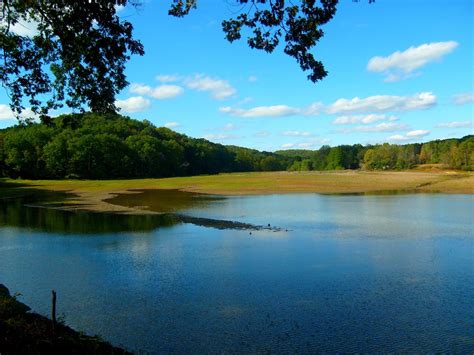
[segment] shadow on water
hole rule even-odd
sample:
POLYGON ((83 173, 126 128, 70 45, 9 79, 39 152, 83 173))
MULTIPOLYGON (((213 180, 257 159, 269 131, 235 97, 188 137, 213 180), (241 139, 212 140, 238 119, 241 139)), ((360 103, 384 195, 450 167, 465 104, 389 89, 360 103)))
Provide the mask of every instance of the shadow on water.
POLYGON ((234 221, 188 216, 185 212, 193 207, 203 209, 213 201, 224 199, 219 197, 173 190, 137 190, 138 194, 122 194, 107 200, 107 202, 118 205, 149 210, 161 214, 144 214, 134 215, 117 213, 74 211, 62 209, 66 201, 75 195, 70 193, 60 192, 53 192, 0 181, 0 226, 23 228, 53 233, 68 234, 102 234, 122 232, 149 232, 158 228, 169 227, 181 223, 188 223, 208 228, 246 230, 258 230, 267 229, 276 231, 280 229, 260 226, 234 221))
POLYGON ((175 213, 194 208, 204 208, 212 202, 226 199, 223 197, 219 196, 187 192, 174 189, 168 190, 140 190, 129 190, 137 193, 129 194, 121 194, 106 200, 106 202, 117 205, 132 208, 138 208, 161 213, 175 213))
POLYGON ((106 213, 100 213, 77 211, 70 211, 58 209, 72 194, 61 192, 53 192, 31 188, 24 189, 20 184, 13 184, 0 181, 0 226, 23 228, 61 234, 101 234, 133 231, 138 232, 144 232, 151 231, 160 227, 169 227, 181 222, 177 217, 170 215, 130 215, 106 213))
POLYGON ((353 192, 331 193, 320 193, 321 195, 330 196, 388 196, 401 195, 422 194, 426 194, 426 192, 421 190, 413 189, 407 190, 409 189, 406 190, 381 190, 377 191, 357 192, 353 192))
POLYGON ((120 194, 111 198, 106 200, 106 202, 113 204, 130 208, 137 208, 169 215, 181 222, 185 223, 189 223, 200 226, 218 229, 257 230, 263 230, 280 231, 283 229, 275 227, 257 225, 231 220, 226 220, 209 218, 192 216, 186 213, 192 210, 204 210, 207 208, 213 208, 213 202, 223 201, 226 197, 204 194, 183 191, 177 190, 151 189, 149 190, 131 190, 138 193, 130 194, 120 194))

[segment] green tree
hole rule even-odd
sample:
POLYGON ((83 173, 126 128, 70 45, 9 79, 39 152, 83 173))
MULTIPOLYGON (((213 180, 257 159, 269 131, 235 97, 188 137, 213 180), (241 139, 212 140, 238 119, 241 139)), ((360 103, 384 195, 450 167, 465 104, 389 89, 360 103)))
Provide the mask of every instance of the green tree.
POLYGON ((313 160, 313 168, 316 170, 325 170, 327 166, 327 161, 329 153, 332 149, 327 145, 323 145, 315 154, 313 160))
MULTIPOLYGON (((65 105, 75 109, 82 109, 86 106, 94 112, 115 112, 115 95, 128 84, 124 72, 126 63, 133 54, 144 55, 144 49, 140 41, 133 37, 133 27, 131 23, 118 17, 114 5, 118 2, 109 0, 95 1, 51 0, 9 1, 0 1, 0 54, 3 59, 0 69, 0 81, 8 91, 11 98, 11 108, 18 113, 22 112, 26 99, 34 113, 40 113, 44 122, 49 122, 48 111, 65 105), (19 21, 38 22, 38 33, 31 38, 14 33, 11 29, 19 21)), ((303 0, 299 4, 283 0, 234 0, 243 6, 240 15, 222 22, 222 26, 226 39, 230 42, 241 39, 243 31, 250 34, 246 41, 250 47, 272 53, 280 42, 284 42, 283 51, 296 60, 302 70, 309 72, 308 79, 315 82, 325 77, 327 73, 322 62, 316 59, 311 51, 324 35, 322 27, 335 16, 338 0, 303 0)), ((187 15, 191 9, 197 8, 197 0, 170 0, 170 15, 180 17, 187 15)), ((139 6, 138 1, 122 0, 119 3, 139 6)))
POLYGON ((336 170, 343 169, 343 151, 341 147, 334 147, 333 149, 332 147, 327 157, 327 162, 326 169, 331 170, 336 170))
POLYGON ((35 124, 30 126, 19 126, 7 132, 4 139, 5 162, 11 172, 12 176, 18 176, 26 178, 37 178, 41 176, 41 172, 44 171, 45 165, 43 154, 43 147, 48 143, 52 136, 54 130, 44 125, 35 124))
POLYGON ((364 157, 364 168, 371 170, 380 170, 395 169, 396 167, 398 152, 398 146, 385 143, 382 145, 374 146, 366 151, 364 157))
POLYGON ((374 170, 378 168, 378 165, 376 159, 376 154, 375 149, 369 149, 365 152, 363 160, 364 162, 364 168, 368 170, 374 170))
POLYGON ((126 144, 117 137, 110 134, 99 134, 97 135, 88 134, 71 139, 69 148, 72 152, 70 161, 72 167, 71 172, 78 175, 79 177, 97 179, 127 177, 133 169, 131 167, 132 160, 130 151, 126 144))
POLYGON ((459 163, 459 167, 463 169, 464 170, 474 170, 474 137, 473 139, 472 137, 460 143, 460 144, 458 148, 459 163))
POLYGON ((262 171, 277 171, 282 170, 282 167, 280 163, 276 157, 270 155, 263 158, 260 162, 260 167, 262 171))
POLYGON ((397 169, 408 169, 413 167, 417 164, 418 160, 418 158, 416 152, 416 145, 412 144, 408 144, 408 145, 398 147, 396 163, 395 165, 397 169))
POLYGON ((71 136, 70 131, 65 131, 55 137, 48 143, 44 147, 44 160, 46 165, 47 175, 54 178, 62 178, 68 176, 69 166, 69 159, 70 155, 68 147, 68 140, 71 136))
POLYGON ((301 161, 301 171, 309 171, 313 170, 313 164, 311 160, 309 159, 305 159, 301 161))
POLYGON ((318 151, 304 150, 290 150, 270 153, 239 147, 217 144, 201 139, 194 139, 165 128, 157 128, 148 122, 142 122, 115 114, 87 114, 63 115, 53 119, 47 124, 20 125, 0 130, 0 174, 12 177, 39 178, 59 178, 72 177, 100 179, 130 177, 162 177, 238 171, 258 171, 330 169, 357 168, 360 164, 359 156, 364 152, 364 166, 368 169, 407 169, 416 164, 426 145, 437 151, 445 163, 456 169, 472 170, 474 158, 474 139, 471 135, 462 138, 428 142, 424 144, 393 145, 387 144, 365 147, 359 145, 334 147, 323 146, 318 151))
MULTIPOLYGON (((284 43, 284 53, 295 58, 303 71, 310 71, 308 79, 315 82, 325 77, 327 73, 322 62, 317 60, 310 51, 325 34, 320 27, 332 19, 336 12, 337 0, 321 0, 320 5, 314 0, 305 0, 298 4, 288 1, 281 0, 277 1, 255 0, 237 0, 238 3, 247 5, 237 17, 223 21, 222 26, 226 39, 230 42, 241 39, 243 33, 247 28, 252 34, 248 37, 247 42, 250 47, 271 53, 283 39, 284 43)), ((191 9, 196 8, 197 1, 183 1, 179 0, 174 2, 169 13, 174 16, 181 17, 187 15, 191 9)))
POLYGON ((135 153, 136 160, 131 175, 137 177, 141 176, 158 177, 163 176, 163 168, 165 157, 160 148, 161 148, 160 140, 152 136, 146 135, 134 135, 126 138, 125 142, 130 149, 135 153))
POLYGON ((236 169, 240 171, 253 171, 254 169, 254 164, 255 164, 253 155, 251 151, 247 149, 239 148, 237 149, 233 149, 235 152, 235 159, 236 169))
POLYGON ((4 138, 5 134, 2 132, 0 132, 0 176, 4 176, 7 174, 5 160, 4 138))
MULTIPOLYGON (((184 148, 177 142, 173 140, 168 140, 166 141, 162 141, 161 152, 165 158, 164 163, 163 176, 173 176, 182 175, 187 164, 184 163, 184 148)), ((210 172, 204 171, 208 173, 210 172)))
POLYGON ((82 108, 85 104, 94 112, 108 112, 117 110, 114 105, 115 95, 128 84, 124 75, 125 64, 132 54, 144 54, 143 47, 139 41, 134 39, 132 35, 133 28, 130 22, 119 18, 111 1, 34 0, 30 1, 2 1, 2 14, 0 18, 3 24, 0 34, 0 52, 3 59, 0 69, 0 80, 11 96, 11 108, 19 114, 24 107, 22 99, 29 99, 29 104, 35 113, 46 114, 49 109, 58 108, 64 103, 73 108, 82 108), (11 26, 20 21, 38 22, 38 33, 32 37, 22 36, 11 31, 11 26), (43 103, 43 97, 47 93, 52 95, 43 103))
POLYGON ((303 170, 301 168, 301 161, 299 160, 295 160, 290 166, 288 169, 288 171, 299 171, 303 170))

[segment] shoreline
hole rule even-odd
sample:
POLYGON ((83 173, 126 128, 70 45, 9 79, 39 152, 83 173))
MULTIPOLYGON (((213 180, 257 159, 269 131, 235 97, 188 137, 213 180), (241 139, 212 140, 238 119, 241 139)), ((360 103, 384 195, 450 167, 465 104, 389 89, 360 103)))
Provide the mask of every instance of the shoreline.
POLYGON ((107 201, 118 195, 140 193, 140 190, 160 189, 225 196, 265 195, 270 194, 305 193, 334 194, 338 195, 349 194, 422 193, 474 194, 474 174, 469 172, 443 171, 430 172, 422 171, 373 172, 361 171, 341 171, 315 172, 269 172, 237 173, 154 179, 118 180, 16 180, 6 179, 0 180, 0 191, 6 191, 0 199, 16 198, 15 194, 27 196, 30 191, 66 192, 67 198, 58 205, 49 207, 72 211, 104 212, 122 214, 158 214, 141 208, 132 208, 111 203, 107 201))
POLYGON ((7 287, 0 283, 0 332, 2 335, 0 338, 0 349, 7 354, 20 353, 83 353, 106 354, 132 354, 124 349, 115 346, 97 336, 90 336, 69 327, 61 321, 56 322, 44 316, 34 312, 31 312, 31 308, 18 300, 16 294, 12 295, 7 287))

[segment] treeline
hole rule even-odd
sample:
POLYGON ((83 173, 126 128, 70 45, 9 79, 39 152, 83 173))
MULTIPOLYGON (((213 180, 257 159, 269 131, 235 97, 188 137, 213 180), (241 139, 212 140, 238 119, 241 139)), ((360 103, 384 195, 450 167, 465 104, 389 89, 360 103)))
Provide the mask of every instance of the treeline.
POLYGON ((353 145, 345 145, 334 147, 324 146, 315 151, 301 150, 277 151, 278 154, 295 160, 288 169, 293 171, 316 170, 361 169, 372 170, 393 170, 410 169, 420 164, 441 164, 452 169, 474 170, 474 137, 470 135, 459 139, 436 140, 425 143, 418 143, 399 145, 384 143, 385 144, 363 146, 359 144, 353 145))
POLYGON ((352 169, 407 169, 421 163, 441 163, 456 169, 472 170, 474 166, 474 136, 457 139, 433 141, 423 144, 392 145, 388 144, 370 146, 354 145, 345 145, 334 147, 324 146, 317 150, 289 150, 272 153, 239 147, 216 144, 203 139, 195 139, 162 127, 158 128, 148 121, 139 121, 115 114, 103 115, 86 113, 63 115, 53 119, 47 124, 40 123, 21 125, 0 130, 0 176, 38 179, 43 178, 83 178, 92 179, 182 176, 242 171, 319 170, 352 169))
POLYGON ((78 178, 95 179, 118 178, 163 177, 208 174, 223 172, 285 170, 288 162, 275 154, 237 147, 228 147, 210 142, 204 139, 194 139, 162 127, 158 128, 148 121, 139 121, 115 114, 103 115, 86 113, 63 115, 53 119, 47 124, 38 123, 22 126, 22 125, 0 130, 0 175, 5 176, 37 179, 44 178, 78 178))

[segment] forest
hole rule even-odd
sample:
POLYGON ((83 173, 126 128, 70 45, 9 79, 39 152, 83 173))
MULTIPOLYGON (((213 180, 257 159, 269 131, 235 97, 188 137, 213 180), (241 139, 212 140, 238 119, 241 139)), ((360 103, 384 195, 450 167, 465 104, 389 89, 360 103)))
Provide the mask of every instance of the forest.
POLYGON ((474 170, 474 136, 470 135, 459 139, 436 140, 425 143, 398 145, 385 143, 380 145, 344 145, 333 147, 323 146, 318 150, 284 150, 271 153, 235 146, 216 144, 203 139, 195 139, 163 127, 157 127, 148 121, 140 121, 116 114, 79 113, 58 116, 45 123, 20 124, 0 130, 0 176, 15 178, 42 179, 105 179, 186 176, 227 172, 274 171, 288 170, 295 171, 353 169, 380 170, 394 170, 409 169, 421 164, 441 164, 452 169, 474 170))

